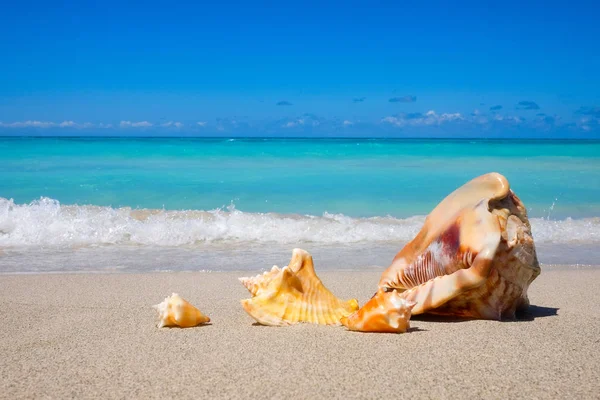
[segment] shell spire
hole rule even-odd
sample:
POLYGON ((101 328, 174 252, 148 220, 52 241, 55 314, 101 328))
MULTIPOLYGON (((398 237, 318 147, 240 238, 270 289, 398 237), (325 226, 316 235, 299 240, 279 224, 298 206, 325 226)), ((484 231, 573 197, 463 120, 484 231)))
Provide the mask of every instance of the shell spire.
POLYGON ((193 327, 201 324, 210 322, 210 318, 202 313, 202 312, 177 294, 175 292, 170 296, 165 298, 165 300, 159 304, 153 306, 157 311, 159 315, 159 328, 166 327, 180 327, 182 328, 193 327))
POLYGON ((371 332, 404 333, 410 328, 411 309, 415 306, 416 303, 405 300, 399 292, 395 291, 386 292, 380 288, 377 293, 359 310, 355 313, 347 317, 341 319, 341 323, 349 329, 354 331, 371 332))
POLYGON ((306 251, 295 248, 289 265, 281 269, 275 267, 270 271, 248 278, 239 279, 254 297, 240 301, 243 307, 248 314, 262 325, 281 326, 304 322, 327 325, 337 325, 342 317, 348 316, 358 309, 358 301, 354 299, 344 302, 333 295, 323 284, 314 271, 312 256, 306 251))
POLYGON ((244 277, 238 278, 240 282, 244 285, 253 296, 259 295, 259 292, 264 291, 266 287, 271 281, 281 270, 278 266, 274 265, 270 271, 266 271, 262 274, 252 277, 244 277))

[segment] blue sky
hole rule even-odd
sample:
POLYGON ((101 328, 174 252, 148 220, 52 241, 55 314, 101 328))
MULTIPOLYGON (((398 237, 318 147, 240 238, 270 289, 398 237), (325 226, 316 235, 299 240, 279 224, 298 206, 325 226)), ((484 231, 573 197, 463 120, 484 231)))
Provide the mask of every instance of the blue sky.
POLYGON ((437 2, 215 2, 75 2, 17 1, 2 5, 0 25, 0 135, 29 134, 105 135, 354 136, 600 137, 600 6, 591 2, 437 2))

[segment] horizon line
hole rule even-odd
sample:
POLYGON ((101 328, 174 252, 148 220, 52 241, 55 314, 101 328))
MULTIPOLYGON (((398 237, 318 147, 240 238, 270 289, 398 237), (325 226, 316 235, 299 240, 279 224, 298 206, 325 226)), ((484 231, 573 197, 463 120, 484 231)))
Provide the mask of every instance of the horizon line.
POLYGON ((476 140, 498 141, 513 140, 558 141, 570 140, 579 141, 600 141, 600 138, 570 137, 507 137, 503 138, 499 137, 401 137, 372 136, 368 137, 360 136, 288 136, 284 137, 280 136, 159 136, 121 135, 17 135, 0 135, 0 139, 13 138, 38 138, 59 139, 63 138, 122 139, 269 139, 286 140, 290 139, 295 140, 299 139, 306 140, 320 139, 343 140, 455 140, 459 141, 476 140))

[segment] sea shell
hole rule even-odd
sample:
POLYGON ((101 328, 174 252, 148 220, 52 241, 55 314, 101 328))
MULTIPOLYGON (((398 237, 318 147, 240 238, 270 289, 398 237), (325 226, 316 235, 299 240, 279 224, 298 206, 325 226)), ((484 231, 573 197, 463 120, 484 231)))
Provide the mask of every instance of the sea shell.
POLYGON ((358 301, 354 299, 345 302, 337 298, 327 289, 316 275, 311 255, 306 251, 299 249, 294 249, 290 265, 280 269, 275 266, 269 271, 253 277, 239 279, 254 297, 241 301, 243 309, 259 323, 264 325, 281 326, 304 322, 327 325, 337 325, 342 317, 348 316, 358 309, 358 301))
POLYGON ((170 296, 165 298, 165 300, 161 303, 153 306, 158 312, 160 320, 158 326, 159 328, 164 327, 172 327, 174 326, 184 328, 191 327, 210 322, 210 318, 202 313, 201 311, 175 293, 170 296))
POLYGON ((428 313, 456 317, 490 319, 513 319, 517 311, 526 309, 529 305, 527 290, 530 284, 541 272, 525 207, 521 201, 510 188, 507 178, 497 173, 490 173, 474 179, 447 196, 429 215, 418 235, 397 254, 391 265, 383 274, 378 286, 385 291, 396 291, 409 301, 416 303, 412 311, 413 315, 428 313))
POLYGON ((262 274, 257 275, 252 277, 246 277, 238 278, 243 285, 248 289, 252 296, 256 296, 260 293, 264 291, 268 285, 273 279, 281 270, 278 266, 274 265, 270 271, 266 271, 262 274))
POLYGON ((342 318, 340 322, 350 330, 366 332, 375 332, 404 333, 409 329, 410 325, 411 310, 415 304, 404 299, 400 293, 396 291, 390 291, 386 292, 380 289, 361 309, 348 317, 342 318))

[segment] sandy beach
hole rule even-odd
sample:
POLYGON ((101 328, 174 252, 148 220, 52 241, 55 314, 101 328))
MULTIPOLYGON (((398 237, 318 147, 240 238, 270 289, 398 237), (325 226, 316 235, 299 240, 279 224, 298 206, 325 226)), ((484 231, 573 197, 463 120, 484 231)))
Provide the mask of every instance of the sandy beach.
MULTIPOLYGON (((385 397, 448 398, 597 398, 600 391, 600 293, 597 288, 600 277, 600 269, 544 266, 541 276, 530 287, 531 316, 525 320, 507 322, 485 321, 453 322, 413 318, 411 332, 404 334, 365 334, 346 331, 343 327, 304 325, 281 328, 258 326, 244 311, 238 302, 249 295, 236 278, 249 273, 77 274, 0 276, 0 307, 2 311, 0 334, 0 398, 378 398, 385 397), (178 292, 211 317, 211 325, 188 329, 156 329, 156 313, 151 307, 173 292, 178 292)), ((370 269, 364 272, 328 271, 319 274, 326 285, 341 298, 357 297, 362 305, 374 292, 381 270, 370 269)))

